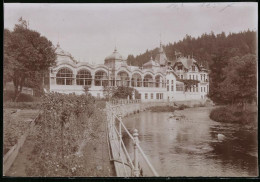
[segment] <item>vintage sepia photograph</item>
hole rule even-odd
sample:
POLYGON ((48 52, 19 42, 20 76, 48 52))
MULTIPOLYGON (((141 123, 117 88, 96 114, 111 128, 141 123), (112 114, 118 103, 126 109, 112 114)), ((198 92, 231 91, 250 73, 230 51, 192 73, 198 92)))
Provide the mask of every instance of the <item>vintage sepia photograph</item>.
POLYGON ((258 2, 226 2, 224 3, 68 3, 4 3, 3 80, 3 176, 8 177, 226 177, 255 177, 259 176, 258 161, 258 45, 257 39, 258 29, 258 2))

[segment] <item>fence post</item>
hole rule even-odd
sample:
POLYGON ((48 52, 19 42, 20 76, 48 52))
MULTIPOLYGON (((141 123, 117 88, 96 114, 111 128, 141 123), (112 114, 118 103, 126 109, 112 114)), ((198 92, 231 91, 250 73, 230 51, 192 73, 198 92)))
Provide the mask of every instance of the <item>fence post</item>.
POLYGON ((122 139, 121 124, 122 120, 122 114, 121 113, 118 115, 119 119, 119 157, 121 155, 121 151, 122 139))
POLYGON ((138 131, 139 130, 135 129, 133 134, 134 140, 134 175, 135 177, 139 177, 140 173, 138 166, 138 150, 137 146, 138 142, 138 131))

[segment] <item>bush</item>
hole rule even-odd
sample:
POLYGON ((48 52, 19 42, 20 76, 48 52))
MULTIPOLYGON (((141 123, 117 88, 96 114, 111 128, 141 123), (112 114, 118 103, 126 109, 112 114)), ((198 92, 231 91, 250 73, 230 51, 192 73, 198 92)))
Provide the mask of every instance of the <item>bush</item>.
POLYGON ((210 118, 215 121, 228 123, 237 122, 238 120, 238 118, 233 110, 228 107, 219 107, 214 109, 213 109, 210 114, 210 118))
POLYGON ((237 107, 226 106, 224 107, 219 107, 212 110, 210 114, 210 118, 215 121, 221 122, 232 123, 249 124, 253 124, 254 126, 257 120, 257 113, 256 111, 248 110, 243 111, 242 109, 237 107))
POLYGON ((189 106, 182 104, 178 107, 179 110, 183 110, 187 108, 189 108, 189 106))

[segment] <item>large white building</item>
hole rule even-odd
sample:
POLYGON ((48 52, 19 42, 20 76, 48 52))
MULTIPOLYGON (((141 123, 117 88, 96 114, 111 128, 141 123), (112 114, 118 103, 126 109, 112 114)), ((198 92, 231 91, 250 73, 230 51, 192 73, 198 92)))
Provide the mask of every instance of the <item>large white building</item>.
POLYGON ((51 68, 50 75, 50 83, 49 87, 50 91, 64 93, 71 93, 80 94, 84 93, 83 85, 89 86, 89 93, 96 97, 104 97, 103 92, 104 86, 125 86, 134 87, 141 95, 141 100, 166 100, 173 101, 196 100, 205 99, 209 90, 208 71, 197 63, 193 58, 187 57, 178 57, 176 61, 171 65, 164 52, 161 43, 160 45, 159 51, 154 60, 152 58, 140 68, 136 66, 131 66, 127 65, 126 60, 120 55, 116 49, 115 49, 113 53, 105 58, 104 64, 94 65, 84 62, 78 62, 68 53, 62 50, 58 44, 57 49, 57 63, 55 67, 51 68), (187 79, 196 80, 200 81, 195 85, 187 89, 182 81, 187 79))

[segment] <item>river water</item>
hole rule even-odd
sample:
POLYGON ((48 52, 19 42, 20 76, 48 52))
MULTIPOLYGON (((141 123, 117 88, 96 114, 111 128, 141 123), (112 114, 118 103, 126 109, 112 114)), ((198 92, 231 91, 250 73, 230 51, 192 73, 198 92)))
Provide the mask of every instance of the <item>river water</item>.
MULTIPOLYGON (((248 129, 238 124, 228 124, 216 122, 209 118, 209 114, 212 107, 200 107, 198 108, 191 108, 180 111, 175 111, 176 114, 185 115, 184 119, 178 120, 169 117, 172 113, 162 112, 153 112, 147 111, 125 117, 123 122, 132 133, 134 128, 138 129, 140 145, 156 170, 160 176, 230 176, 258 176, 257 161, 257 129, 248 129), (217 134, 226 135, 224 140, 218 140, 217 134)), ((123 139, 131 155, 133 155, 133 143, 123 133, 123 139)), ((145 176, 153 176, 151 172, 146 165, 142 165, 145 176)), ((144 164, 143 159, 139 154, 139 160, 144 164)))

